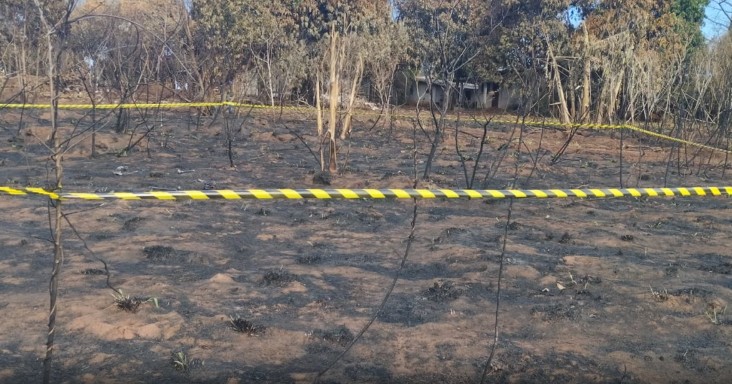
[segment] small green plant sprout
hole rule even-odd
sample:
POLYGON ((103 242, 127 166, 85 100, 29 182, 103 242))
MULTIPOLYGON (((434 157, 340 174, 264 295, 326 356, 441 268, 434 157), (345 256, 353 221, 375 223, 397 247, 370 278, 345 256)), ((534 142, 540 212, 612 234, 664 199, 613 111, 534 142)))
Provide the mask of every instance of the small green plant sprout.
POLYGON ((181 351, 171 353, 171 363, 175 370, 184 372, 188 372, 190 368, 190 362, 188 356, 182 351, 181 351))
POLYGON ((254 336, 258 334, 264 333, 266 329, 264 326, 256 325, 250 321, 245 319, 240 318, 238 315, 235 317, 230 315, 229 325, 234 331, 246 334, 250 336, 254 336))
POLYGON ((719 325, 723 323, 721 317, 725 314, 727 307, 715 302, 711 302, 707 304, 705 314, 712 324, 719 325))
POLYGON ((121 289, 113 291, 112 295, 114 299, 114 303, 118 308, 123 310, 127 312, 135 313, 139 308, 141 304, 146 302, 153 303, 154 307, 159 309, 159 303, 158 298, 152 297, 144 297, 125 295, 123 291, 121 289))
POLYGON ((204 366, 204 361, 197 359, 192 359, 183 351, 176 352, 171 352, 171 364, 173 368, 179 371, 186 373, 190 372, 191 369, 197 366, 204 366))

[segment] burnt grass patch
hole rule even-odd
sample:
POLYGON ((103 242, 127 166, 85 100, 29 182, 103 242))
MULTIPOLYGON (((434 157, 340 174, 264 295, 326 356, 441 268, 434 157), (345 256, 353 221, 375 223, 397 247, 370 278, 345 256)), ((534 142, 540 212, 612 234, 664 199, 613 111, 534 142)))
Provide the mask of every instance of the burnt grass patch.
MULTIPOLYGON (((514 382, 535 383, 545 382, 608 383, 640 383, 621 367, 609 366, 577 353, 564 353, 553 351, 543 356, 523 351, 514 352, 508 351, 502 361, 506 369, 499 371, 497 376, 506 375, 503 382, 514 382)), ((499 378, 498 382, 502 382, 499 378)))
POLYGON ((106 232, 102 231, 100 232, 95 232, 90 235, 89 238, 96 241, 101 241, 111 239, 115 237, 115 234, 111 232, 106 232))
POLYGON ((263 334, 266 332, 266 326, 253 323, 252 321, 244 319, 238 316, 231 316, 228 324, 231 329, 239 333, 245 334, 249 336, 255 336, 263 334))
POLYGON ((682 288, 669 291, 668 292, 669 295, 677 297, 688 296, 689 298, 693 297, 697 297, 704 298, 712 296, 713 292, 709 290, 702 288, 682 288))
POLYGON ((301 255, 296 258, 296 260, 299 264, 310 265, 317 264, 321 263, 322 259, 323 258, 319 255, 309 254, 305 255, 301 255))
POLYGON ((344 372, 346 377, 353 382, 392 382, 392 376, 390 371, 382 367, 367 363, 357 363, 357 364, 346 367, 344 372))
POLYGON ((458 298, 463 294, 463 290, 454 286, 449 280, 444 282, 435 282, 433 286, 424 291, 424 297, 431 301, 440 303, 443 302, 452 301, 458 298))
POLYGON ((341 347, 345 347, 347 345, 353 340, 355 336, 351 330, 344 325, 341 325, 329 330, 324 330, 318 329, 314 330, 312 334, 312 339, 319 340, 332 344, 340 345, 341 347))
POLYGON ((122 228, 124 231, 133 232, 138 229, 140 225, 144 219, 140 217, 134 217, 127 220, 123 223, 122 228))
POLYGON ((402 324, 409 327, 425 323, 425 317, 427 314, 424 309, 417 307, 416 302, 412 296, 400 293, 396 293, 391 295, 389 302, 383 312, 379 314, 379 320, 385 323, 402 324))
POLYGON ((729 262, 727 257, 721 255, 715 254, 702 254, 704 255, 699 255, 695 258, 700 261, 701 265, 698 266, 698 270, 708 272, 719 274, 728 275, 732 273, 732 263, 729 262))
POLYGON ((473 271, 480 266, 469 266, 451 265, 444 262, 433 262, 435 263, 413 264, 407 264, 404 268, 403 273, 401 278, 409 280, 424 280, 433 278, 436 276, 447 278, 460 278, 464 273, 473 271))
POLYGON ((114 303, 117 308, 127 312, 133 313, 137 312, 139 308, 142 303, 147 301, 147 298, 143 298, 134 296, 127 296, 120 294, 115 295, 114 303))
MULTIPOLYGON (((508 223, 508 230, 511 231, 516 231, 520 229, 524 228, 524 225, 516 221, 515 221, 508 223)), ((499 229, 504 229, 506 226, 505 222, 498 222, 494 224, 494 228, 499 229)))
POLYGON ((561 244, 567 244, 571 241, 572 237, 571 236, 568 232, 564 232, 562 236, 559 238, 558 242, 561 244))
POLYGON ((554 304, 538 305, 531 308, 530 313, 532 316, 536 316, 540 318, 544 321, 571 320, 578 320, 581 315, 581 310, 578 306, 559 303, 554 304))
POLYGON ((728 275, 732 273, 732 263, 726 262, 722 262, 716 265, 706 266, 705 266, 699 269, 715 273, 720 274, 728 275))
POLYGON ((625 234, 621 236, 620 235, 620 240, 626 242, 631 242, 635 240, 635 238, 633 235, 629 234, 625 234))
POLYGON ((680 364, 688 370, 701 374, 716 370, 708 364, 708 360, 706 355, 702 349, 690 348, 685 348, 683 349, 677 349, 673 357, 673 361, 680 364))
POLYGON ((152 262, 160 263, 169 262, 176 258, 179 252, 170 246, 154 245, 152 246, 147 246, 143 248, 143 252, 148 260, 152 262))
POLYGON ((105 270, 101 269, 92 268, 88 268, 88 269, 81 270, 80 273, 83 275, 106 275, 107 273, 105 270))
POLYGON ((476 240, 479 240, 479 236, 472 231, 466 228, 458 228, 452 227, 443 230, 437 238, 433 239, 433 243, 437 244, 446 243, 460 244, 468 246, 473 246, 476 244, 476 240))
POLYGON ((271 270, 266 272, 265 272, 261 280, 261 284, 265 286, 270 286, 281 287, 285 286, 294 281, 296 281, 296 276, 286 271, 280 270, 271 270))

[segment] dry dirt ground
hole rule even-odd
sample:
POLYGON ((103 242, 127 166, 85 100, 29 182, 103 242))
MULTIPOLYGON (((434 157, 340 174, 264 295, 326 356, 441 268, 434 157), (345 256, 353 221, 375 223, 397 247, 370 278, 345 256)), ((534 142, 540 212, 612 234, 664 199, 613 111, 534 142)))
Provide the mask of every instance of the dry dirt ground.
MULTIPOLYGON (((508 201, 419 201, 414 240, 395 289, 375 322, 349 352, 320 379, 325 383, 477 383, 492 345, 501 248, 506 243, 496 351, 487 382, 548 383, 724 383, 732 376, 732 314, 724 312, 732 300, 731 199, 723 197, 698 198, 528 199, 515 201, 507 230, 508 201)), ((305 383, 330 364, 374 314, 395 275, 405 251, 412 218, 413 201, 141 201, 71 202, 65 208, 79 238, 67 227, 64 233, 66 254, 62 272, 53 379, 54 383, 250 383, 305 383), (160 307, 143 300, 135 312, 117 308, 99 258, 107 261, 110 284, 133 298, 156 298, 160 307), (180 351, 187 359, 186 370, 172 361, 180 351)), ((147 121, 136 128, 140 111, 131 115, 133 134, 113 132, 114 119, 99 113, 98 156, 90 159, 90 136, 81 137, 64 157, 66 191, 148 191, 152 189, 298 188, 323 186, 314 182, 315 160, 293 131, 317 150, 312 115, 256 111, 247 119, 198 117, 191 111, 148 112, 147 121), (229 167, 225 142, 226 121, 234 128, 234 168, 229 167), (152 127, 152 132, 124 157, 116 156, 131 138, 152 127)), ((558 163, 549 164, 568 135, 558 130, 490 123, 484 152, 477 169, 475 187, 505 188, 516 178, 517 188, 618 187, 620 170, 627 187, 726 185, 724 156, 690 148, 674 151, 672 144, 627 133, 621 144, 619 132, 581 130, 558 163)), ((1 195, 0 210, 0 383, 39 382, 45 343, 51 251, 46 200, 1 195)), ((413 131, 411 121, 400 117, 391 129, 381 123, 373 129, 374 116, 359 116, 352 139, 341 143, 341 173, 332 176, 331 187, 411 188, 416 138, 418 170, 422 169, 429 148, 425 134, 413 131)), ((4 110, 0 112, 0 186, 45 186, 52 167, 47 161, 48 112, 4 110)), ((465 178, 455 150, 454 121, 438 151, 431 181, 419 183, 423 187, 465 188, 465 178)), ((482 131, 478 123, 463 118, 459 142, 466 159, 476 159, 482 131)), ((92 120, 78 112, 63 112, 64 138, 75 124, 83 131, 92 120)))

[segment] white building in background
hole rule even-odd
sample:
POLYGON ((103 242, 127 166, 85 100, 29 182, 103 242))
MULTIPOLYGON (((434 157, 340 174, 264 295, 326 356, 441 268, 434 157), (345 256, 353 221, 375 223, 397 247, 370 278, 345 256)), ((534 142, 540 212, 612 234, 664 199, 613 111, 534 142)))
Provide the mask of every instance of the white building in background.
MULTIPOLYGON (((479 84, 464 82, 453 82, 451 85, 450 108, 457 106, 462 108, 479 109, 497 108, 502 109, 513 109, 518 107, 519 100, 517 90, 509 87, 501 88, 499 84, 491 82, 484 82, 479 84)), ((446 84, 441 81, 436 81, 431 84, 425 76, 417 76, 411 81, 407 81, 405 85, 404 102, 411 105, 432 101, 440 106, 444 103, 446 84)))

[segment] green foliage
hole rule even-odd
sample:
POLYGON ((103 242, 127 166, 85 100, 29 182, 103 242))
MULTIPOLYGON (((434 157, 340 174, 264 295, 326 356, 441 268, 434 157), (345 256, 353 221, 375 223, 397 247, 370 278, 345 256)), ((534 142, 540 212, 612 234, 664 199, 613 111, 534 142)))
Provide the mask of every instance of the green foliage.
POLYGON ((704 22, 705 9, 709 4, 710 0, 673 0, 672 7, 671 6, 672 12, 678 16, 687 23, 696 25, 699 26, 704 22))
POLYGON ((331 26, 333 23, 340 34, 355 32, 360 34, 368 32, 368 27, 372 21, 380 17, 388 17, 388 2, 383 0, 376 1, 370 0, 301 0, 293 3, 291 12, 295 15, 299 29, 299 36, 307 43, 312 43, 327 40, 331 26))
POLYGON ((302 67, 293 59, 293 55, 302 55, 302 50, 297 40, 297 14, 293 12, 294 3, 275 1, 270 2, 255 0, 193 0, 191 16, 193 23, 193 44, 202 79, 207 80, 210 86, 232 84, 237 77, 250 71, 256 72, 268 91, 271 103, 274 103, 274 90, 283 87, 302 76, 302 67))
POLYGON ((247 49, 255 33, 254 31, 258 24, 256 20, 264 14, 260 8, 262 2, 250 0, 233 0, 225 1, 203 0, 193 0, 192 17, 196 24, 196 31, 199 38, 196 43, 198 48, 226 60, 229 64, 240 65, 245 64, 247 57, 247 49))
POLYGON ((677 29, 677 33, 688 34, 691 39, 689 50, 694 50, 702 46, 704 42, 703 36, 701 31, 701 27, 703 23, 705 14, 705 9, 709 4, 709 0, 674 0, 670 10, 684 22, 677 29))
MULTIPOLYGON (((491 45, 492 49, 480 61, 491 64, 498 69, 504 69, 503 73, 493 73, 491 77, 498 81, 511 81, 516 76, 521 76, 524 71, 534 72, 543 70, 541 58, 546 57, 546 40, 552 41, 554 48, 562 50, 566 48, 572 27, 562 16, 569 9, 571 2, 564 0, 555 0, 549 1, 532 0, 528 1, 505 1, 501 4, 504 17, 497 31, 496 43, 491 45)), ((559 55, 564 52, 554 52, 559 55)))
POLYGON ((195 368, 199 368, 205 366, 205 362, 200 359, 191 358, 187 353, 181 350, 177 352, 171 352, 170 365, 176 370, 182 372, 186 374, 190 374, 190 371, 195 368))
POLYGON ((476 58, 489 46, 488 41, 503 17, 499 12, 499 1, 470 1, 448 2, 432 0, 400 0, 395 2, 400 20, 406 28, 412 41, 409 47, 409 53, 415 63, 428 75, 446 81, 452 81, 454 77, 465 78, 470 73, 476 72, 476 67, 472 66, 476 58))

